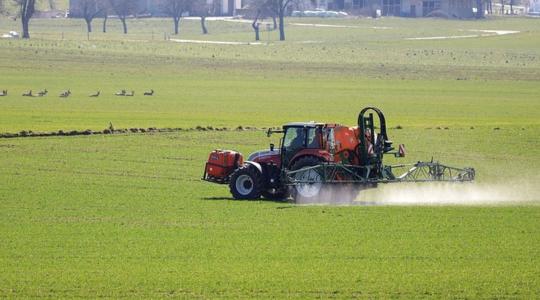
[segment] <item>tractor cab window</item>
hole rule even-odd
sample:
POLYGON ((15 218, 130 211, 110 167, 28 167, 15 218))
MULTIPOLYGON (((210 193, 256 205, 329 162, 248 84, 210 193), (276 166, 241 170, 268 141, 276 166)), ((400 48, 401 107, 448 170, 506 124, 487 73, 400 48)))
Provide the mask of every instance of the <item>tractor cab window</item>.
POLYGON ((317 149, 321 148, 320 142, 321 140, 321 128, 310 128, 308 129, 307 140, 307 147, 309 148, 313 148, 317 149))
POLYGON ((286 149, 298 149, 304 147, 305 141, 305 132, 303 127, 289 127, 286 131, 284 139, 283 147, 286 149))

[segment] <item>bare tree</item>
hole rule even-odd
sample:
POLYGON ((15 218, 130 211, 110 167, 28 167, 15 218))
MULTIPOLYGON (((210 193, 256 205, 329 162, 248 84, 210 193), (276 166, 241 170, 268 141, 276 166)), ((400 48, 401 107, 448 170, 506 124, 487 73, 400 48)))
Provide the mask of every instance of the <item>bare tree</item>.
POLYGON ((481 19, 485 17, 484 15, 484 11, 483 0, 476 0, 477 7, 476 16, 477 19, 481 19))
POLYGON ((279 20, 279 40, 284 42, 285 38, 285 15, 289 6, 292 0, 253 0, 249 5, 253 5, 253 9, 260 9, 262 13, 265 10, 269 10, 274 21, 274 30, 276 25, 276 19, 275 21, 276 15, 279 20))
POLYGON ((192 0, 164 0, 162 4, 162 8, 163 12, 167 14, 168 16, 172 17, 174 24, 174 31, 175 35, 179 35, 179 29, 180 21, 183 15, 191 9, 193 2, 192 0))
MULTIPOLYGON (((291 0, 268 0, 270 8, 274 11, 275 15, 277 15, 279 19, 279 24, 280 40, 283 41, 285 40, 285 30, 284 17, 286 13, 288 6, 291 2, 291 0)), ((477 0, 480 1, 482 0, 477 0)))
POLYGON ((132 0, 109 0, 110 7, 111 7, 114 12, 118 17, 122 23, 123 27, 123 31, 125 35, 128 33, 126 18, 131 15, 136 14, 137 10, 137 2, 132 0))
POLYGON ((260 24, 258 21, 260 14, 261 16, 261 12, 262 11, 258 10, 255 17, 254 16, 254 20, 252 24, 252 28, 254 29, 255 35, 255 40, 258 41, 260 40, 260 24))
POLYGON ((514 0, 510 0, 510 4, 509 2, 510 8, 510 14, 513 15, 514 13, 513 7, 514 3, 514 0))
POLYGON ((98 0, 81 0, 80 5, 80 12, 84 19, 87 25, 87 30, 89 33, 92 32, 92 24, 91 24, 94 18, 95 18, 104 11, 104 7, 102 1, 98 0))
POLYGON ((30 37, 29 30, 29 23, 35 11, 35 6, 36 0, 12 0, 15 2, 19 9, 19 16, 20 14, 23 30, 23 34, 22 38, 27 39, 31 38, 30 37))
POLYGON ((102 4, 103 12, 102 10, 103 19, 102 32, 105 33, 107 32, 107 24, 110 8, 110 4, 108 1, 102 0, 102 4))
POLYGON ((214 14, 215 8, 217 1, 213 1, 210 5, 207 0, 195 0, 191 8, 192 12, 192 14, 200 17, 201 29, 203 34, 208 34, 208 30, 206 24, 206 18, 214 14))
POLYGON ((255 36, 255 40, 258 41, 260 40, 260 26, 259 19, 263 19, 262 12, 262 7, 266 1, 267 0, 251 0, 250 2, 249 0, 247 7, 249 8, 246 13, 243 17, 247 19, 252 17, 253 21, 251 25, 254 31, 255 36))
POLYGON ((248 5, 249 9, 248 10, 248 16, 253 18, 252 27, 255 33, 256 40, 259 40, 260 36, 260 25, 259 20, 262 20, 268 17, 271 17, 273 21, 273 30, 277 29, 277 23, 275 10, 273 8, 273 4, 271 0, 251 0, 248 5))

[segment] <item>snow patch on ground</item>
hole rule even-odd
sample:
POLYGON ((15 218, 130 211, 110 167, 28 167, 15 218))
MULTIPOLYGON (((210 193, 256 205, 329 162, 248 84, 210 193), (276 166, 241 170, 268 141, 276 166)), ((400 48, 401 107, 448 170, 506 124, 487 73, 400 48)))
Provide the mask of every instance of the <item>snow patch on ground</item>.
POLYGON ((357 28, 364 29, 368 28, 373 29, 391 29, 391 27, 386 27, 372 26, 368 27, 364 26, 346 25, 339 25, 323 24, 303 23, 289 23, 289 25, 299 26, 310 27, 314 27, 333 28, 357 28))
POLYGON ((521 33, 519 31, 507 30, 484 30, 473 29, 469 30, 462 30, 460 31, 479 32, 478 34, 461 35, 445 36, 422 37, 406 38, 404 40, 440 40, 451 39, 472 38, 487 37, 494 36, 498 36, 521 33))
POLYGON ((267 43, 257 42, 247 42, 227 41, 219 41, 199 40, 178 39, 170 39, 170 41, 180 43, 185 43, 206 44, 227 45, 264 45, 267 43))

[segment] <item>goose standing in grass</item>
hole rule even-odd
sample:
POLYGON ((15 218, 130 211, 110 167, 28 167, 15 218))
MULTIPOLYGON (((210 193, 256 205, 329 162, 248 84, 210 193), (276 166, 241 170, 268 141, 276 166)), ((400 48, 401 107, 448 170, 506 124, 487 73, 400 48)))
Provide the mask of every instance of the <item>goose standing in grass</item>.
POLYGON ((38 91, 38 96, 41 97, 46 96, 48 92, 47 89, 45 89, 43 90, 39 92, 38 91))
POLYGON ((152 89, 148 92, 144 92, 144 96, 153 96, 154 92, 154 90, 152 89))
POLYGON ((66 98, 70 96, 71 95, 71 91, 68 89, 67 91, 63 91, 59 96, 59 97, 64 98, 66 98))
POLYGON ((1 92, 0 96, 7 96, 8 92, 7 90, 2 90, 2 94, 1 92))
POLYGON ((33 97, 32 90, 29 90, 29 91, 22 94, 22 96, 27 97, 33 97))

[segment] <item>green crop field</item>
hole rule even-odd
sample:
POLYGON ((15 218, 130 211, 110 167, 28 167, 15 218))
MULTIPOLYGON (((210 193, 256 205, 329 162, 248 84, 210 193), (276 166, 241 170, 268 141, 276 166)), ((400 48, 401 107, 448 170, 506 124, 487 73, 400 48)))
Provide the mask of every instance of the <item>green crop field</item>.
MULTIPOLYGON (((540 161, 540 19, 508 17, 474 21, 387 18, 379 19, 287 19, 287 42, 278 42, 276 31, 261 32, 262 44, 254 44, 249 22, 209 21, 210 35, 201 35, 197 20, 183 20, 180 37, 170 35, 173 21, 165 19, 128 20, 129 35, 121 35, 118 20, 110 19, 108 34, 100 33, 100 20, 94 21, 96 32, 88 36, 82 20, 32 20, 30 40, 0 39, 0 90, 8 89, 8 97, 0 97, 0 133, 88 130, 99 131, 108 128, 182 128, 175 132, 98 135, 0 138, 0 298, 73 298, 77 297, 136 298, 500 298, 540 298, 540 192, 538 188, 540 161), (470 205, 398 205, 310 206, 270 201, 234 201, 226 187, 200 181, 208 152, 216 148, 237 149, 246 155, 278 141, 277 135, 267 139, 263 129, 292 121, 336 122, 353 125, 361 107, 375 104, 385 112, 391 140, 407 145, 408 158, 389 159, 389 163, 436 159, 452 165, 476 167, 478 184, 493 190, 494 197, 504 187, 508 201, 470 205), (247 43, 239 45, 178 42, 174 39, 247 43), (46 97, 21 97, 22 92, 48 89, 46 97), (114 93, 123 89, 135 91, 135 97, 114 97, 114 93), (59 92, 70 89, 73 94, 68 98, 58 98, 59 92), (154 97, 143 97, 142 92, 155 89, 154 97), (478 30, 513 31, 503 35, 478 30), (410 40, 427 37, 452 37, 432 40, 410 40), (87 97, 99 90, 100 98, 87 97), (465 38, 455 38, 466 35, 490 35, 465 38), (330 27, 316 27, 312 24, 334 25, 330 27), (250 130, 235 130, 239 125, 250 130)), ((18 22, 0 16, 0 34, 21 28, 18 22)))

